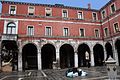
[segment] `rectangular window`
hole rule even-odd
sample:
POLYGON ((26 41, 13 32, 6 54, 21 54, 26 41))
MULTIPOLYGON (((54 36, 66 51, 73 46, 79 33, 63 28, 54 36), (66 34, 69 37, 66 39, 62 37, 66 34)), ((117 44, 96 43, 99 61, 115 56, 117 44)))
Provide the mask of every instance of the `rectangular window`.
POLYGON ((35 7, 31 6, 29 6, 28 9, 28 15, 34 15, 35 7))
POLYGON ((33 36, 34 34, 34 27, 32 26, 28 26, 27 33, 28 36, 33 36))
POLYGON ((47 36, 51 36, 52 35, 51 28, 52 27, 46 27, 46 31, 45 35, 47 36))
POLYGON ((69 33, 68 28, 64 28, 63 32, 64 30, 63 36, 69 36, 69 33))
POLYGON ((115 6, 115 4, 112 4, 111 7, 111 13, 114 13, 116 11, 115 6))
POLYGON ((95 37, 98 38, 100 37, 100 34, 98 29, 95 29, 95 37))
POLYGON ((98 20, 97 17, 97 13, 94 12, 93 15, 93 19, 94 21, 98 20))
POLYGON ((45 8, 45 12, 46 14, 44 15, 48 16, 52 16, 52 9, 50 8, 45 8))
POLYGON ((83 13, 82 12, 78 12, 78 19, 83 19, 83 13))
POLYGON ((67 18, 68 16, 68 11, 67 10, 63 10, 62 13, 62 17, 67 18))
POLYGON ((108 28, 104 28, 104 33, 105 37, 109 36, 108 28))
POLYGON ((114 26, 114 31, 115 33, 119 32, 119 27, 118 23, 115 23, 114 26))
POLYGON ((10 6, 9 13, 10 14, 16 14, 16 6, 12 6, 14 5, 10 6))
POLYGON ((84 29, 80 29, 80 37, 85 37, 85 30, 84 29))
POLYGON ((103 20, 106 16, 106 13, 104 9, 101 13, 102 17, 103 20))

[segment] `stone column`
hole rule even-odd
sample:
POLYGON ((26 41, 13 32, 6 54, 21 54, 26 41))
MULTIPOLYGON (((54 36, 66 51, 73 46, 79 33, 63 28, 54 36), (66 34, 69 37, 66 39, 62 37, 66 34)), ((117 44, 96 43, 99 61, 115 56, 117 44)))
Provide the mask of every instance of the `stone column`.
POLYGON ((38 60, 38 70, 41 70, 42 69, 41 58, 41 49, 38 49, 38 56, 37 54, 38 60))
POLYGON ((96 65, 94 63, 94 58, 93 49, 91 49, 91 57, 90 55, 91 59, 91 66, 92 66, 96 65))
POLYGON ((19 46, 18 58, 18 71, 22 71, 23 70, 22 65, 22 50, 21 41, 17 42, 19 43, 18 48, 19 46))
POLYGON ((77 50, 74 54, 74 63, 75 67, 78 67, 78 57, 77 50))
MULTIPOLYGON (((112 50, 113 48, 113 57, 116 62, 116 65, 119 65, 118 55, 117 48, 116 50, 115 45, 114 45, 113 45, 112 50)), ((115 43, 113 40, 113 44, 116 44, 115 43)))
POLYGON ((59 47, 57 47, 56 50, 56 56, 57 68, 60 69, 60 58, 59 47))

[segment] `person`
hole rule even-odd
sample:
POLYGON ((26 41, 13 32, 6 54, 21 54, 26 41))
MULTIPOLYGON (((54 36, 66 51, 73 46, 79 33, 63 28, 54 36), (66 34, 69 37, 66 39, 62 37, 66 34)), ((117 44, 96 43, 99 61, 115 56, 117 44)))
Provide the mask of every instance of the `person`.
POLYGON ((90 67, 90 63, 89 54, 86 50, 85 55, 86 63, 88 67, 89 69, 90 67))

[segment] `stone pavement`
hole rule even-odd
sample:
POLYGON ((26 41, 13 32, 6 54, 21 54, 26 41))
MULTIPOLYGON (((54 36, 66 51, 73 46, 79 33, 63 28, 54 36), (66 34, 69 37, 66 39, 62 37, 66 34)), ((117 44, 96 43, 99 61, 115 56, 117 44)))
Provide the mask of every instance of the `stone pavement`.
MULTIPOLYGON (((87 72, 88 74, 88 75, 84 77, 80 77, 79 75, 79 77, 71 78, 67 78, 65 75, 65 73, 67 69, 53 70, 49 69, 41 71, 35 71, 37 70, 31 71, 33 70, 21 72, 12 72, 10 73, 6 72, 8 73, 3 72, 5 73, 1 72, 0 75, 0 80, 108 80, 107 74, 107 70, 106 67, 102 66, 104 67, 91 67, 89 68, 85 67, 81 67, 82 70, 87 72)), ((118 80, 120 80, 120 67, 117 67, 118 74, 117 79, 118 80)))

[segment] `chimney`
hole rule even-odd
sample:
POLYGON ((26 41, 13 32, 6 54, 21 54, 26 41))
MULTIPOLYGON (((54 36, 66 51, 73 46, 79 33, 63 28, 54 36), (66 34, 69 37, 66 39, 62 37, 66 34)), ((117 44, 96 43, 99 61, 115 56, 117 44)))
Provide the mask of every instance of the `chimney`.
POLYGON ((88 3, 88 9, 91 9, 91 5, 92 4, 88 3))

